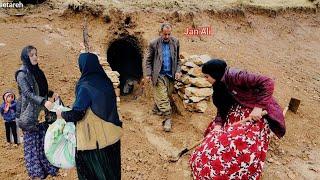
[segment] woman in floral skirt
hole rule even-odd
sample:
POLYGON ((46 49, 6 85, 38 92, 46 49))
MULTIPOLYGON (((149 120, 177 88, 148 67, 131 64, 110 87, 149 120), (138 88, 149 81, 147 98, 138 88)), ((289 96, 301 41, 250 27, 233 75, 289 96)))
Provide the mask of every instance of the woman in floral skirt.
POLYGON ((204 140, 200 146, 198 146, 191 156, 190 163, 194 179, 260 179, 269 143, 271 130, 280 138, 285 135, 285 124, 283 115, 280 107, 273 97, 274 83, 270 78, 228 67, 225 61, 216 59, 208 62, 203 65, 202 70, 206 78, 213 86, 214 93, 212 97, 214 105, 217 107, 217 114, 214 120, 209 125, 206 131, 204 140), (239 120, 249 117, 250 121, 239 123, 239 120), (267 111, 267 115, 262 117, 262 112, 267 111))
POLYGON ((31 179, 45 179, 48 175, 55 176, 58 174, 58 168, 50 164, 45 156, 44 149, 44 142, 46 127, 43 123, 39 123, 38 119, 40 112, 44 109, 50 109, 52 106, 52 102, 46 100, 49 94, 48 83, 45 75, 38 65, 38 58, 37 49, 33 46, 26 46, 21 53, 21 57, 22 65, 15 75, 18 86, 20 97, 17 102, 17 110, 16 112, 17 122, 23 133, 24 154, 25 164, 28 174, 31 179))

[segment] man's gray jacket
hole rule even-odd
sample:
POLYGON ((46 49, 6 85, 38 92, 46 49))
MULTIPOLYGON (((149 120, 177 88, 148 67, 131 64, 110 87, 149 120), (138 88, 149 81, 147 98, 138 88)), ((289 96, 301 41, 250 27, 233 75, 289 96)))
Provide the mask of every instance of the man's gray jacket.
MULTIPOLYGON (((147 76, 151 76, 152 78, 153 85, 156 85, 161 69, 163 61, 162 54, 162 38, 160 37, 151 42, 149 45, 149 53, 146 60, 146 71, 145 75, 147 76)), ((178 39, 174 37, 170 37, 169 43, 172 62, 171 70, 172 74, 172 77, 175 77, 175 74, 180 72, 181 70, 181 62, 179 56, 179 51, 180 47, 178 39)))

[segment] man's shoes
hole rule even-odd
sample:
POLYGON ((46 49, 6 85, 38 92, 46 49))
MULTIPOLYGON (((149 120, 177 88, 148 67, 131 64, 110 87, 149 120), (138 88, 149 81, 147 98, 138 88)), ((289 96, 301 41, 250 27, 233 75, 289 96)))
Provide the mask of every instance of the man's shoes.
POLYGON ((163 128, 165 132, 170 132, 172 127, 172 123, 170 118, 169 118, 163 121, 163 128))

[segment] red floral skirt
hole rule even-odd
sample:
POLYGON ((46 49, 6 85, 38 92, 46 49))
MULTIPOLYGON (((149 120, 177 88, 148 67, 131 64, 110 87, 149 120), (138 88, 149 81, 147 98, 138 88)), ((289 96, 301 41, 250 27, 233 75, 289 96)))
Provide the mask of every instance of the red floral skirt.
POLYGON ((198 146, 192 154, 189 161, 194 179, 212 179, 216 180, 223 179, 259 179, 261 175, 269 144, 270 130, 266 118, 256 122, 248 122, 232 126, 232 124, 246 117, 251 113, 252 109, 244 107, 240 105, 234 105, 231 109, 227 117, 227 121, 222 128, 221 131, 212 130, 214 126, 214 123, 210 124, 207 130, 207 134, 204 140, 200 146, 198 146))

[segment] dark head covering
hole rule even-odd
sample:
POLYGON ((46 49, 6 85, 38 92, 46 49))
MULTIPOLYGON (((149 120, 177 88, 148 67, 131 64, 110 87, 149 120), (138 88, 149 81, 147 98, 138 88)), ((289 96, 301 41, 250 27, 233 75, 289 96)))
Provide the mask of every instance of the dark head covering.
POLYGON ((6 102, 6 96, 8 96, 10 94, 14 95, 13 96, 13 100, 17 99, 16 98, 14 92, 10 90, 6 91, 3 95, 3 101, 6 102))
POLYGON ((38 64, 34 65, 32 65, 29 57, 29 53, 30 53, 32 49, 38 50, 34 47, 29 45, 29 46, 24 47, 21 53, 21 60, 28 70, 34 77, 38 85, 39 89, 39 95, 42 97, 44 97, 48 95, 48 83, 44 73, 43 72, 39 67, 38 64))
POLYGON ((202 70, 203 73, 208 74, 217 81, 220 81, 224 74, 227 66, 226 62, 222 60, 216 59, 214 59, 207 62, 203 65, 202 70))
POLYGON ((221 117, 225 120, 226 120, 227 115, 231 107, 236 101, 235 101, 233 96, 229 91, 227 87, 221 80, 224 74, 227 67, 227 65, 225 61, 217 59, 213 59, 205 63, 202 68, 202 72, 209 75, 217 81, 213 84, 213 90, 214 92, 212 96, 213 102, 215 106, 216 106, 221 117))
POLYGON ((100 64, 98 58, 95 54, 89 53, 81 53, 78 61, 81 74, 81 76, 77 84, 76 89, 76 94, 82 88, 86 88, 88 93, 91 98, 91 108, 92 112, 100 118, 108 122, 110 122, 118 126, 121 126, 121 122, 120 122, 117 110, 116 97, 114 90, 113 85, 111 81, 100 64))

